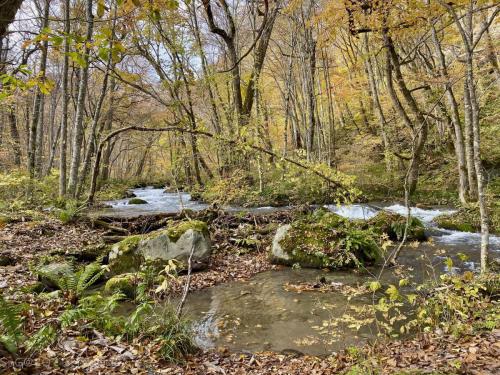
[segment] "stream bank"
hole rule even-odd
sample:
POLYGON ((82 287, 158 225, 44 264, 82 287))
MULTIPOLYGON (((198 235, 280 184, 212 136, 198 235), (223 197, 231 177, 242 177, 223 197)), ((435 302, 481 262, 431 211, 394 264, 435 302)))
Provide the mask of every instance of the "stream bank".
MULTIPOLYGON (((215 250, 207 271, 193 274, 186 310, 198 325, 197 343, 204 349, 203 353, 192 356, 184 366, 166 365, 151 352, 144 351, 139 343, 128 344, 98 337, 87 343, 77 341, 81 333, 76 330, 65 332, 60 342, 40 356, 36 369, 41 369, 47 361, 53 361, 55 352, 61 359, 59 368, 75 363, 83 369, 93 371, 109 369, 113 366, 142 373, 136 365, 167 368, 170 373, 202 374, 209 373, 250 373, 281 371, 288 374, 309 370, 327 373, 352 366, 364 355, 357 355, 355 359, 343 350, 350 345, 366 348, 367 353, 374 353, 371 344, 375 337, 369 332, 339 331, 350 340, 325 345, 324 335, 311 336, 311 332, 317 333, 312 327, 320 325, 333 310, 318 313, 319 301, 327 302, 335 296, 333 305, 339 307, 345 304, 342 288, 362 286, 376 270, 327 273, 321 270, 294 270, 271 265, 268 260, 269 246, 277 225, 292 221, 295 215, 291 210, 280 211, 274 208, 278 212, 258 213, 235 211, 229 213, 221 211, 212 212, 210 224, 215 250), (296 290, 305 285, 313 285, 324 276, 329 285, 339 285, 339 289, 330 289, 323 293, 296 290), (96 353, 105 351, 105 360, 95 360, 96 353), (342 353, 331 357, 323 357, 332 352, 342 353), (257 354, 270 349, 273 353, 257 354), (284 337, 283 332, 294 332, 284 337), (214 336, 214 327, 219 327, 214 336)), ((79 249, 99 242, 106 230, 92 227, 91 221, 65 225, 57 221, 48 219, 43 222, 20 222, 10 223, 0 230, 4 251, 22 255, 16 264, 0 268, 9 285, 25 285, 36 280, 29 263, 45 257, 52 260, 59 257, 63 258, 79 249)), ((406 247, 401 256, 401 266, 388 273, 383 285, 393 282, 410 268, 423 278, 447 271, 444 262, 446 256, 440 247, 439 238, 448 236, 429 226, 430 233, 434 233, 434 241, 406 247), (429 269, 429 260, 436 268, 429 269)), ((388 342, 389 351, 384 352, 381 346, 376 352, 394 359, 397 363, 402 355, 408 363, 420 364, 419 359, 407 354, 421 345, 442 345, 442 351, 427 354, 430 358, 434 358, 443 369, 451 368, 447 350, 458 353, 454 358, 462 360, 469 352, 463 349, 467 342, 457 342, 447 338, 444 346, 441 338, 430 339, 425 337, 417 340, 406 340, 403 345, 408 353, 388 342)), ((180 219, 186 214, 196 219, 197 215, 195 210, 160 218, 164 212, 155 216, 106 218, 114 226, 119 226, 133 233, 143 233, 165 224, 165 220, 180 219)), ((471 256, 471 263, 460 265, 457 259, 455 271, 475 268, 477 241, 469 234, 464 242, 449 244, 451 256, 463 251, 471 256)), ((369 206, 331 207, 353 216, 370 214, 369 206)), ((60 308, 56 301, 48 301, 44 306, 55 314, 42 319, 39 324, 47 323, 56 318, 60 308)), ((181 275, 166 295, 179 294, 187 277, 181 275)), ((471 340, 481 347, 491 347, 495 334, 471 340)), ((415 214, 430 222, 431 218, 443 211, 415 210, 415 214)), ((29 303, 35 303, 35 295, 18 296, 29 303)), ((484 353, 481 371, 486 371, 488 352, 484 353)), ((4 288, 4 294, 16 293, 15 288, 4 288)), ((360 296, 360 305, 369 301, 360 296)), ((382 368, 391 367, 382 360, 382 368)), ((401 207, 389 206, 396 212, 401 207)))

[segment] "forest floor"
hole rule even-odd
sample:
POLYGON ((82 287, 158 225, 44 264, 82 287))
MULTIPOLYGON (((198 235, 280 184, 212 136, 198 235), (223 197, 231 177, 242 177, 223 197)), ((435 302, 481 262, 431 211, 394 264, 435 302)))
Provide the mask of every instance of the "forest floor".
MULTIPOLYGON (((74 327, 62 331, 55 343, 37 355, 29 358, 12 359, 0 352, 0 373, 11 373, 15 371, 22 373, 53 374, 65 373, 202 374, 330 374, 352 370, 354 374, 375 373, 449 373, 494 374, 500 372, 500 330, 458 338, 450 336, 422 335, 403 341, 386 341, 326 357, 303 356, 296 353, 232 353, 223 348, 200 352, 188 357, 185 363, 176 365, 166 363, 156 354, 154 345, 144 345, 143 341, 124 342, 105 337, 97 331, 84 332, 74 327)), ((62 300, 41 300, 34 294, 27 292, 27 286, 37 284, 34 266, 44 260, 60 259, 80 248, 100 242, 105 231, 84 222, 63 225, 60 221, 47 217, 42 220, 32 221, 28 218, 24 221, 9 223, 0 228, 0 257, 3 261, 0 267, 0 289, 3 295, 30 305, 37 317, 33 330, 56 320, 64 308, 62 300)), ((259 272, 275 268, 269 261, 267 255, 276 223, 288 222, 292 217, 290 213, 276 213, 265 218, 248 215, 243 217, 220 215, 212 221, 211 229, 215 251, 207 271, 193 274, 190 290, 202 289, 225 281, 246 279, 259 272), (252 238, 242 247, 241 238, 252 238)), ((186 276, 180 276, 170 293, 180 292, 186 276)), ((134 222, 137 228, 145 226, 134 222)))

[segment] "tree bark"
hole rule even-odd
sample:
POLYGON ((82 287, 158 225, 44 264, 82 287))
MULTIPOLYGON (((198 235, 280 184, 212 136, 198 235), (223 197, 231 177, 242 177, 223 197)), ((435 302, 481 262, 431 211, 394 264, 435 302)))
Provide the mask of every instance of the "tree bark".
POLYGON ((408 189, 410 195, 414 193, 417 185, 421 160, 421 156, 428 134, 428 124, 411 92, 408 88, 404 80, 401 70, 399 59, 395 49, 394 44, 386 29, 384 32, 384 39, 387 56, 387 77, 388 87, 394 104, 405 122, 412 130, 414 141, 413 154, 413 162, 410 170, 408 174, 408 189), (414 125, 401 104, 398 99, 395 91, 392 87, 392 73, 394 70, 395 79, 401 93, 417 122, 416 127, 414 125))
POLYGON ((64 21, 64 52, 62 78, 62 108, 60 132, 61 141, 60 142, 60 149, 59 170, 60 174, 59 181, 59 196, 62 197, 66 195, 67 183, 67 150, 68 128, 68 108, 70 99, 69 88, 69 81, 68 77, 69 69, 69 57, 70 43, 69 34, 71 30, 70 27, 70 0, 64 0, 62 7, 63 7, 64 21))
POLYGON ((8 117, 9 121, 10 133, 12 141, 12 145, 14 157, 14 165, 19 168, 21 164, 21 154, 20 139, 19 132, 17 127, 15 109, 11 106, 8 111, 8 117))
POLYGON ((72 154, 69 179, 68 188, 69 192, 72 197, 76 196, 81 155, 81 148, 83 140, 84 130, 83 124, 85 108, 85 102, 87 93, 90 53, 90 49, 87 43, 91 43, 93 31, 93 25, 92 0, 86 0, 86 18, 87 22, 86 41, 84 52, 85 56, 84 57, 85 64, 80 68, 81 75, 77 103, 76 114, 74 123, 72 147, 72 154))
POLYGON ((6 35, 8 26, 14 21, 17 12, 22 4, 23 0, 2 0, 0 8, 0 38, 2 38, 6 35))
MULTIPOLYGON (((38 166, 41 165, 42 150, 43 124, 43 112, 44 108, 43 103, 43 95, 41 89, 37 86, 34 99, 33 114, 29 131, 28 154, 28 170, 31 177, 33 178, 38 171, 38 166)), ((47 63, 48 41, 43 41, 41 49, 41 55, 39 64, 40 84, 44 84, 45 80, 47 63)), ((42 23, 40 32, 49 26, 49 18, 50 0, 45 0, 42 23)))

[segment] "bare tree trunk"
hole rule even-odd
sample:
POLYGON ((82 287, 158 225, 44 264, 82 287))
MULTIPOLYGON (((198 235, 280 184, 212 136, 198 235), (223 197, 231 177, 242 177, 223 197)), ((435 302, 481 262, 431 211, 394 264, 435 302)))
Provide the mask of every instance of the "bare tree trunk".
POLYGON ((69 90, 68 74, 69 72, 69 48, 70 42, 69 38, 70 28, 70 0, 64 0, 63 6, 64 20, 64 51, 62 79, 62 108, 60 132, 61 134, 60 150, 59 169, 60 173, 59 182, 59 196, 66 196, 67 178, 67 149, 68 127, 68 108, 70 99, 69 90))
MULTIPOLYGON (((29 132, 28 155, 28 170, 31 177, 34 177, 37 171, 42 155, 41 153, 43 132, 43 95, 41 89, 37 87, 34 100, 33 115, 29 132)), ((39 71, 41 83, 42 85, 45 80, 46 72, 48 45, 48 41, 47 40, 42 43, 39 71)), ((49 26, 49 18, 50 0, 45 0, 45 3, 41 31, 49 26)))
POLYGON ((13 22, 15 18, 17 12, 21 5, 24 0, 3 0, 1 4, 0 11, 0 38, 3 38, 7 31, 9 24, 13 22))
POLYGON ((9 109, 8 114, 10 130, 11 140, 12 138, 12 145, 14 156, 14 165, 18 168, 21 164, 21 155, 20 138, 19 133, 16 122, 16 118, 15 109, 11 106, 9 109))
POLYGON ((380 100, 378 88, 375 78, 372 63, 372 58, 370 52, 368 37, 368 33, 364 33, 364 45, 367 55, 365 62, 366 69, 369 83, 370 90, 372 97, 373 102, 377 115, 379 121, 380 133, 382 139, 382 143, 384 148, 384 158, 386 165, 386 170, 389 171, 392 169, 390 154, 391 149, 389 140, 386 129, 387 127, 387 123, 380 100))
POLYGON ((486 201, 483 171, 480 154, 480 128, 479 117, 480 111, 474 79, 474 66, 473 57, 474 51, 482 36, 486 31, 500 11, 498 7, 494 9, 493 13, 489 19, 484 22, 478 33, 475 33, 475 29, 473 24, 476 2, 472 1, 468 4, 463 23, 454 9, 452 4, 439 0, 440 4, 445 7, 452 17, 461 36, 466 56, 466 74, 464 86, 464 101, 466 124, 466 134, 469 142, 472 135, 472 149, 474 166, 477 178, 477 190, 481 224, 481 272, 486 272, 487 268, 489 241, 489 216, 486 201))
POLYGON ((468 89, 468 84, 467 79, 464 83, 464 108, 465 142, 465 146, 466 160, 468 176, 469 196, 471 200, 476 200, 478 195, 477 188, 477 180, 476 178, 477 174, 475 168, 473 153, 473 138, 472 111, 472 107, 469 88, 468 89))
POLYGON ((385 30, 384 35, 384 41, 386 46, 387 60, 387 81, 390 94, 393 103, 406 124, 412 129, 414 139, 415 137, 413 151, 414 153, 411 168, 408 174, 408 187, 410 195, 414 193, 417 185, 422 152, 427 138, 428 130, 428 124, 411 92, 408 88, 405 82, 402 74, 398 55, 397 54, 392 40, 385 30), (392 74, 393 70, 400 91, 406 103, 417 120, 417 127, 415 127, 401 104, 392 85, 392 74))
MULTIPOLYGON (((84 159, 82 170, 80 174, 78 188, 75 196, 79 197, 86 179, 90 170, 91 164, 91 159, 94 153, 98 135, 97 132, 97 128, 101 115, 102 108, 107 91, 110 70, 112 65, 112 51, 113 41, 110 41, 110 50, 106 64, 103 81, 97 104, 95 108, 92 120, 92 124, 90 130, 88 144, 84 159)), ((114 31, 116 19, 116 12, 114 12, 113 18, 112 35, 114 35, 114 31)))
MULTIPOLYGON (((116 81, 114 75, 112 75, 110 81, 110 94, 109 105, 110 107, 107 115, 105 129, 104 127, 104 132, 107 133, 111 131, 113 122, 114 113, 115 97, 114 95, 116 87, 116 81)), ((102 167, 101 174, 101 179, 104 181, 108 180, 110 175, 110 159, 114 143, 108 142, 104 150, 102 167)))
POLYGON ((455 153, 457 161, 457 166, 459 177, 458 189, 459 191, 459 198, 462 203, 466 203, 469 189, 467 176, 468 170, 465 159, 465 152, 464 141, 459 111, 458 104, 453 91, 447 69, 445 57, 439 40, 434 25, 431 25, 432 36, 440 68, 439 71, 441 76, 444 80, 444 87, 447 99, 451 112, 451 120, 453 127, 453 136, 455 153))
POLYGON ((290 55, 288 59, 288 66, 286 75, 285 80, 285 89, 284 87, 285 95, 284 99, 285 101, 285 118, 283 144, 283 155, 287 155, 288 143, 288 133, 289 123, 291 115, 290 111, 291 103, 291 90, 292 92, 291 84, 293 69, 293 55, 295 52, 296 38, 292 30, 291 21, 288 22, 290 37, 290 42, 291 48, 290 55))
MULTIPOLYGON (((83 138, 84 129, 83 124, 87 91, 89 69, 90 49, 87 43, 84 50, 84 57, 85 65, 80 69, 81 73, 77 104, 73 133, 72 150, 72 154, 68 187, 70 195, 74 197, 76 196, 81 155, 81 149, 83 138)), ((92 0, 86 0, 86 11, 87 23, 86 42, 90 43, 92 39, 93 27, 92 0)))

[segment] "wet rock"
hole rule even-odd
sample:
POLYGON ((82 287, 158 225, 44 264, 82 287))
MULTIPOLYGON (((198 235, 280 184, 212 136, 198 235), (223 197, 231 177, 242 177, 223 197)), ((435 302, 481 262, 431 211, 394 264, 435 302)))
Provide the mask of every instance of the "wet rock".
POLYGON ((139 270, 141 264, 146 261, 155 263, 164 264, 170 260, 175 259, 187 265, 189 256, 193 247, 192 270, 199 270, 207 267, 211 251, 210 237, 206 223, 194 220, 179 223, 171 226, 166 229, 159 230, 145 235, 138 235, 130 236, 123 240, 113 245, 109 254, 109 266, 111 273, 115 275, 128 272, 135 272, 139 270))
POLYGON ((284 263, 288 262, 291 258, 291 256, 288 252, 284 250, 280 242, 285 238, 289 231, 293 227, 289 224, 278 227, 277 231, 273 240, 272 247, 272 261, 276 263, 284 263))
POLYGON ((133 198, 137 197, 136 194, 131 191, 126 191, 124 194, 124 198, 133 198))
POLYGON ((149 203, 145 200, 138 198, 133 198, 128 201, 129 206, 130 205, 136 205, 147 204, 149 203))

